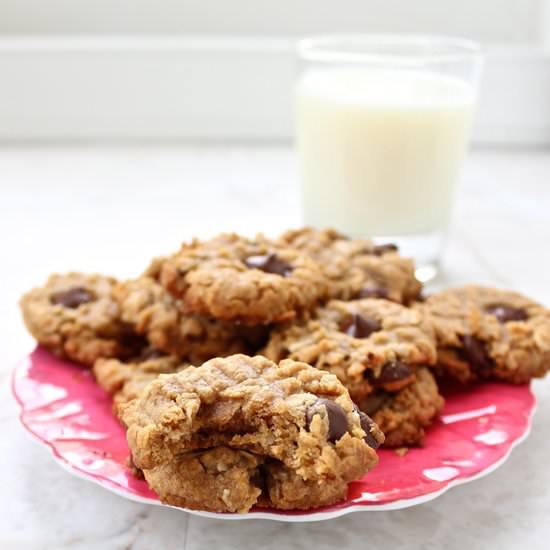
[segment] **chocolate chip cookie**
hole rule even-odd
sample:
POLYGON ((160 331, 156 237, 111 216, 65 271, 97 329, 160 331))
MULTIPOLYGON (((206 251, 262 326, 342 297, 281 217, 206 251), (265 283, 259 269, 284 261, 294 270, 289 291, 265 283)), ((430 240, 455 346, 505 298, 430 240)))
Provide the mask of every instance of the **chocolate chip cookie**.
MULTIPOLYGON (((122 406, 122 418, 128 429, 127 436, 134 463, 140 468, 164 502, 220 511, 246 511, 256 502, 273 507, 306 509, 333 503, 345 497, 348 483, 362 476, 377 463, 376 447, 383 442, 383 435, 372 420, 357 410, 344 386, 333 375, 296 361, 285 360, 278 365, 261 356, 234 355, 229 357, 213 359, 199 367, 190 367, 178 373, 159 377, 148 385, 138 398, 122 406), (228 458, 239 465, 238 484, 227 483, 223 498, 213 500, 210 481, 198 486, 187 481, 186 466, 173 465, 191 453, 224 447, 253 455, 257 462, 237 456, 228 458), (175 468, 183 472, 176 482, 169 483, 170 476, 176 475, 175 468)), ((217 474, 202 466, 204 476, 217 474)))
POLYGON ((153 380, 160 374, 174 373, 187 367, 189 363, 183 363, 176 357, 165 355, 149 347, 141 355, 124 362, 117 359, 99 359, 94 363, 93 372, 99 385, 113 396, 113 407, 116 413, 121 404, 137 397, 149 382, 153 380))
POLYGON ((550 369, 550 310, 513 291, 471 285, 460 288, 449 289, 433 295, 416 307, 432 320, 436 331, 438 346, 438 366, 445 375, 465 383, 481 379, 497 379, 513 383, 527 383, 531 378, 544 376, 550 369))
POLYGON ((302 229, 287 231, 278 239, 279 245, 295 248, 308 254, 313 259, 321 264, 329 283, 330 297, 345 300, 360 298, 383 298, 406 304, 417 298, 421 290, 421 283, 415 278, 415 266, 413 260, 399 256, 397 247, 392 244, 376 245, 368 239, 351 239, 333 229, 317 230, 307 227, 302 229))
POLYGON ((428 368, 418 367, 414 382, 396 393, 390 393, 383 390, 377 390, 359 402, 359 408, 372 418, 378 425, 385 435, 384 447, 418 446, 423 444, 425 435, 425 429, 432 424, 444 405, 444 400, 439 393, 437 384, 433 375, 428 368))
POLYGON ((327 283, 318 264, 307 255, 291 248, 280 246, 260 235, 251 240, 234 234, 223 234, 207 241, 194 240, 191 244, 184 244, 178 253, 163 262, 160 272, 160 281, 172 294, 180 299, 184 312, 222 320, 252 325, 286 321, 313 307, 327 294, 327 283))
POLYGON ((76 273, 55 274, 50 277, 44 286, 32 290, 22 297, 20 305, 25 323, 29 331, 39 343, 59 355, 90 366, 100 357, 126 357, 136 353, 136 347, 142 343, 121 319, 119 306, 113 297, 113 290, 116 282, 113 278, 101 275, 76 273))
POLYGON ((271 359, 276 361, 287 357, 296 360, 306 362, 318 368, 335 374, 348 389, 354 401, 359 401, 377 389, 396 391, 413 382, 417 366, 434 365, 436 360, 435 339, 432 327, 419 312, 386 300, 368 298, 346 302, 333 300, 324 307, 319 308, 312 319, 274 330, 263 353, 271 359))
POLYGON ((154 347, 169 354, 188 359, 192 363, 199 364, 213 357, 230 355, 241 352, 252 352, 258 349, 267 336, 267 327, 250 327, 190 314, 183 314, 181 302, 169 292, 152 276, 143 276, 137 279, 126 281, 117 286, 114 294, 120 306, 122 319, 134 328, 136 332, 145 336, 154 347))

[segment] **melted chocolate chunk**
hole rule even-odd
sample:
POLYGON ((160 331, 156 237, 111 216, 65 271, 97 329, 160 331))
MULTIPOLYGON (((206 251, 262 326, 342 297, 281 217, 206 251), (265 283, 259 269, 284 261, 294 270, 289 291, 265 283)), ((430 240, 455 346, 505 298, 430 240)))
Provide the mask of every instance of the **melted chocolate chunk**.
POLYGON ((237 332, 250 350, 251 354, 267 345, 270 333, 270 325, 262 325, 250 326, 242 325, 237 327, 237 332))
POLYGON ((464 335, 462 338, 463 348, 460 350, 459 355, 470 364, 473 369, 482 377, 488 376, 491 372, 493 367, 493 362, 488 353, 483 342, 479 339, 470 335, 464 335))
POLYGON ((96 297, 84 287, 73 287, 67 291, 59 292, 52 295, 51 300, 53 304, 58 304, 68 308, 74 309, 83 304, 93 301, 96 297))
POLYGON ((375 424, 374 422, 368 415, 361 411, 359 411, 360 422, 361 424, 361 428, 365 431, 366 435, 364 438, 364 440, 371 448, 376 449, 381 445, 375 438, 372 434, 371 429, 375 424))
POLYGON ((328 440, 333 443, 339 440, 348 430, 347 417, 345 411, 336 403, 328 399, 319 398, 313 404, 309 406, 306 412, 306 417, 308 426, 310 425, 313 418, 316 414, 322 414, 322 409, 325 409, 328 422, 328 440))
POLYGON ((371 429, 375 424, 375 423, 366 413, 362 411, 354 404, 354 410, 358 413, 361 427, 366 434, 364 440, 371 448, 376 449, 381 445, 372 434, 371 429))
POLYGON ((352 314, 341 322, 339 329, 346 334, 355 338, 368 338, 373 333, 381 329, 380 323, 374 319, 364 317, 358 314, 352 314))
POLYGON ((251 256, 245 259, 244 263, 250 268, 258 269, 267 273, 276 274, 285 277, 291 274, 293 267, 288 263, 280 258, 274 253, 269 253, 271 254, 251 256))
POLYGON ((373 298, 388 299, 389 294, 388 289, 382 287, 366 286, 360 290, 357 297, 360 298, 373 298))
POLYGON ((486 312, 496 317, 500 323, 505 323, 511 321, 524 321, 528 319, 528 313, 523 309, 505 305, 503 304, 496 304, 486 307, 485 310, 486 312))
POLYGON ((386 243, 388 244, 383 244, 374 246, 373 251, 374 254, 378 256, 382 256, 384 254, 391 252, 396 252, 398 251, 398 247, 396 244, 392 243, 386 243))
POLYGON ((373 381, 377 385, 383 385, 401 381, 412 376, 413 372, 410 366, 403 362, 398 360, 397 360, 386 363, 382 367, 380 375, 373 381))
POLYGON ((361 406, 363 410, 368 415, 372 415, 376 413, 386 402, 388 398, 388 394, 380 390, 369 395, 361 401, 361 406))

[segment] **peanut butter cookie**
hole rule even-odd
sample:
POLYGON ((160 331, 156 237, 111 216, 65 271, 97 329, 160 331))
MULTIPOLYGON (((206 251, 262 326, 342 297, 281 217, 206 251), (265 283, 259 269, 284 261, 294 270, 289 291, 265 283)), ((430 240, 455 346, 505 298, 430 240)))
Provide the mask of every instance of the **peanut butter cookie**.
POLYGON ((260 235, 251 240, 234 234, 223 234, 208 241, 195 240, 189 244, 184 244, 178 253, 164 260, 160 272, 160 281, 172 294, 180 299, 184 312, 222 320, 252 325, 286 321, 314 307, 327 294, 327 283, 319 265, 306 254, 290 248, 280 246, 260 235))
POLYGON ((128 428, 127 436, 134 462, 152 482, 162 500, 169 503, 209 507, 212 499, 206 488, 192 489, 182 476, 175 485, 160 481, 158 476, 173 475, 172 463, 185 458, 188 453, 222 447, 253 454, 263 466, 250 473, 252 462, 246 461, 247 472, 239 476, 246 487, 236 487, 225 499, 217 500, 216 509, 222 511, 246 511, 254 502, 250 495, 262 488, 261 504, 277 507, 309 508, 333 503, 345 497, 348 483, 362 476, 378 463, 375 449, 384 439, 375 423, 356 409, 347 391, 335 376, 302 363, 286 360, 278 365, 261 356, 234 355, 224 358, 213 359, 199 367, 190 367, 176 374, 161 375, 147 386, 140 396, 122 407, 122 418, 128 428), (294 497, 291 487, 301 487, 294 497), (197 492, 191 497, 184 497, 189 491, 197 492))
POLYGON ((266 356, 275 361, 287 358, 306 362, 318 368, 335 374, 348 389, 353 400, 359 401, 377 389, 396 391, 413 382, 417 366, 434 365, 436 360, 435 339, 432 327, 419 312, 386 300, 367 299, 346 302, 333 300, 324 307, 319 308, 312 319, 274 330, 264 352, 266 356))
POLYGON ((286 231, 278 240, 280 245, 297 249, 306 253, 321 265, 329 283, 330 297, 345 300, 360 298, 383 298, 406 304, 417 298, 421 290, 421 283, 415 278, 415 266, 412 260, 399 255, 397 247, 392 244, 376 245, 368 239, 351 239, 332 229, 318 230, 307 227, 302 229, 286 231))
POLYGON ((143 276, 137 279, 126 281, 117 286, 114 294, 120 306, 122 319, 130 325, 138 333, 145 336, 152 346, 169 354, 188 359, 190 362, 199 364, 213 357, 230 355, 241 352, 253 352, 258 349, 267 336, 267 327, 250 327, 197 315, 183 314, 181 302, 176 298, 151 276, 143 276))
POLYGON ((544 376, 550 369, 550 311, 537 303, 513 291, 471 285, 459 288, 449 289, 433 295, 416 307, 432 320, 436 331, 438 347, 438 365, 445 375, 465 383, 480 379, 497 379, 513 383, 526 383, 532 378, 544 376))
POLYGON ((59 355, 90 366, 100 357, 127 357, 133 354, 142 343, 127 324, 122 321, 119 307, 113 296, 113 290, 116 283, 115 279, 102 275, 75 273, 55 274, 49 278, 44 286, 33 289, 22 297, 20 305, 25 323, 29 331, 39 343, 59 355))
POLYGON ((99 385, 113 396, 114 411, 117 413, 120 405, 137 397, 146 386, 160 374, 177 372, 188 366, 188 363, 183 363, 176 357, 163 355, 152 349, 146 349, 141 356, 125 361, 114 359, 99 359, 94 363, 93 372, 99 385))
POLYGON ((417 369, 414 382, 396 393, 390 393, 379 389, 358 403, 359 407, 376 422, 385 435, 384 447, 418 446, 423 444, 426 428, 432 424, 444 405, 444 399, 440 394, 433 374, 425 366, 417 369))

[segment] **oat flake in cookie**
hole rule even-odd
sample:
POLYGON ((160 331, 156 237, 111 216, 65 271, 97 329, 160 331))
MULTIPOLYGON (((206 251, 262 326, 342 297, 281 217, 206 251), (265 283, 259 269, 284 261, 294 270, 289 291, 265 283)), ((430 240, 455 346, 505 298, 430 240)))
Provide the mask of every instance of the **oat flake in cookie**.
POLYGON ((432 320, 436 331, 438 346, 438 362, 440 371, 447 376, 463 382, 468 382, 480 379, 497 379, 513 383, 524 383, 535 377, 543 377, 550 368, 550 311, 542 306, 516 292, 473 285, 446 290, 431 296, 422 304, 415 306, 432 320))
POLYGON ((377 464, 376 448, 383 442, 383 436, 374 422, 357 410, 346 390, 335 376, 302 363, 286 360, 278 365, 261 356, 234 355, 229 357, 212 359, 200 367, 190 367, 176 374, 162 375, 148 385, 140 396, 123 407, 122 418, 128 429, 127 436, 134 462, 143 472, 150 485, 164 502, 191 508, 220 511, 246 511, 254 504, 287 509, 307 509, 333 503, 345 498, 348 483, 360 477, 377 464), (201 472, 202 483, 196 483, 188 474, 190 468, 201 472), (227 465, 227 476, 211 465, 217 460, 227 465))
POLYGON ((180 251, 163 262, 160 272, 160 282, 174 295, 180 299, 185 312, 227 321, 253 325, 287 321, 299 314, 314 307, 327 294, 327 282, 319 265, 307 255, 296 250, 278 245, 260 235, 251 240, 234 234, 223 234, 206 241, 195 240, 181 247, 180 251))
POLYGON ((70 273, 62 275, 55 274, 50 277, 44 286, 32 290, 22 297, 20 305, 25 323, 29 331, 39 343, 59 355, 90 366, 100 357, 125 357, 135 353, 138 339, 120 317, 120 309, 112 294, 116 281, 110 277, 93 274, 70 273))
POLYGON ((308 254, 311 258, 320 263, 329 282, 329 292, 331 298, 347 300, 357 298, 382 298, 401 303, 409 303, 417 298, 421 290, 421 284, 415 277, 415 265, 411 259, 400 256, 396 246, 392 244, 378 245, 367 239, 351 239, 332 229, 317 230, 307 227, 302 229, 286 231, 277 241, 283 246, 295 248, 308 254))
POLYGON ((264 351, 265 355, 273 360, 280 360, 287 357, 296 360, 306 362, 318 368, 335 374, 348 389, 354 401, 359 401, 377 389, 396 391, 413 382, 417 366, 434 365, 436 360, 434 330, 419 312, 386 300, 364 299, 347 302, 333 300, 324 307, 319 308, 312 319, 274 330, 264 351))

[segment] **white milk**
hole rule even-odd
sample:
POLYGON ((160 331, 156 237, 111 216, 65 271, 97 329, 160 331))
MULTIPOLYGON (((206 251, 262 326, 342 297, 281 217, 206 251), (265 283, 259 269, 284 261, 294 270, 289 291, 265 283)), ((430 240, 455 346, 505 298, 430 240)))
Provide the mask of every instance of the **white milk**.
POLYGON ((448 221, 453 194, 470 132, 475 95, 465 83, 456 78, 421 72, 361 69, 333 69, 327 70, 313 70, 303 76, 297 86, 297 134, 302 173, 305 223, 319 227, 332 226, 353 236, 382 235, 386 236, 425 233, 444 228, 448 221))

